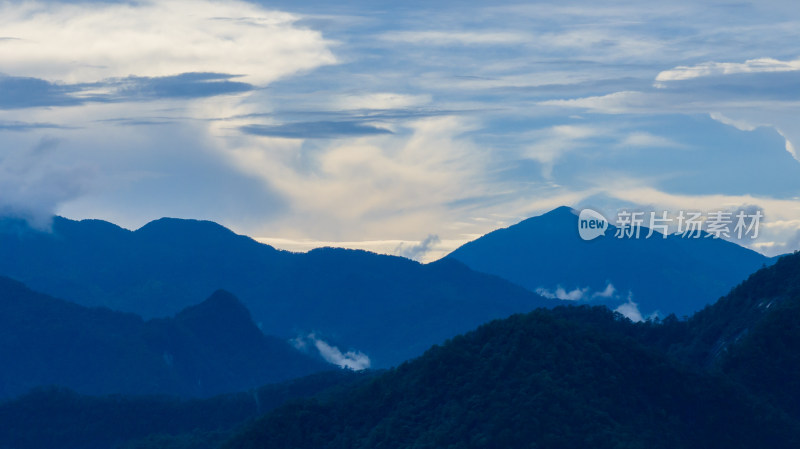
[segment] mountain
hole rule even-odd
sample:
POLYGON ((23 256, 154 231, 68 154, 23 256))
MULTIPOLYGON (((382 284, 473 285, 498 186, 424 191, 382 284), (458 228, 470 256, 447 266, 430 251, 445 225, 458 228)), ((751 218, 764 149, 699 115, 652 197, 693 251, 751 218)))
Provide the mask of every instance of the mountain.
POLYGON ((640 339, 654 323, 634 324, 603 307, 579 306, 536 311, 493 322, 430 350, 420 357, 337 396, 287 404, 262 417, 227 443, 225 448, 407 448, 533 447, 553 448, 707 448, 797 447, 800 437, 798 422, 767 402, 753 396, 728 378, 683 365, 640 339))
POLYGON ((274 448, 459 448, 477 447, 708 448, 797 447, 800 442, 800 311, 800 251, 780 258, 774 265, 755 272, 723 298, 684 321, 674 318, 634 323, 604 307, 573 306, 539 310, 490 323, 429 350, 424 355, 332 397, 300 401, 280 407, 251 424, 224 445, 225 449, 274 448))
POLYGON ((128 448, 215 447, 240 425, 288 401, 323 394, 352 385, 375 373, 356 373, 345 369, 325 372, 276 384, 267 385, 251 391, 199 399, 189 399, 166 396, 86 396, 61 388, 42 388, 0 404, 0 447, 19 449, 63 449, 128 448))
POLYGON ((686 325, 688 329, 686 341, 673 352, 691 362, 700 363, 720 371, 737 380, 759 396, 766 397, 800 420, 800 379, 797 375, 800 371, 800 331, 800 251, 780 258, 773 266, 758 271, 715 304, 694 315, 686 325))
POLYGON ((324 248, 301 254, 280 251, 235 233, 213 222, 161 218, 133 232, 99 220, 72 221, 56 216, 50 232, 37 231, 18 220, 6 219, 0 222, 0 274, 19 280, 36 290, 87 306, 100 306, 141 315, 147 318, 170 316, 220 288, 237 294, 264 333, 298 341, 310 348, 322 348, 329 361, 364 366, 368 357, 372 367, 389 367, 422 353, 431 345, 471 329, 488 320, 558 304, 494 276, 475 272, 453 259, 425 265, 403 258, 352 250, 324 248))
MULTIPOLYGON (((615 227, 611 225, 604 236, 585 242, 578 234, 578 215, 569 207, 561 207, 542 215, 528 219, 509 227, 492 232, 453 251, 447 258, 460 261, 474 270, 496 275, 528 289, 566 298, 571 293, 571 299, 607 304, 613 308, 623 305, 629 309, 638 306, 638 312, 646 317, 656 313, 662 317, 672 314, 687 316, 719 298, 757 269, 774 262, 774 260, 725 240, 709 238, 684 238, 671 234, 665 239, 656 233, 651 238, 621 239, 614 237, 615 227)), ((643 237, 650 231, 642 228, 643 237)))
POLYGON ((239 391, 328 369, 330 365, 301 353, 283 340, 263 335, 251 320, 249 312, 229 293, 219 290, 201 304, 186 309, 174 317, 146 321, 133 314, 116 312, 103 308, 89 308, 31 291, 19 282, 0 276, 0 358, 3 362, 0 371, 0 398, 16 396, 36 387, 50 385, 66 386, 84 394, 171 394, 185 396, 209 396, 225 392, 239 391))

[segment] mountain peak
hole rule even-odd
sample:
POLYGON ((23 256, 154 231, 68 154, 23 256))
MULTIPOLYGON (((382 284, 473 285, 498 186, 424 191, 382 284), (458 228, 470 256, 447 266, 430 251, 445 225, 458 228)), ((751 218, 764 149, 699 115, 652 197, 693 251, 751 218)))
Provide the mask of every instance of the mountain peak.
POLYGON ((174 233, 197 235, 226 235, 235 234, 231 230, 215 222, 206 220, 185 219, 164 217, 152 221, 139 228, 135 233, 144 234, 176 234, 174 233))
POLYGON ((577 216, 578 212, 574 209, 568 206, 560 206, 550 211, 540 215, 539 217, 558 217, 577 216))
POLYGON ((214 292, 209 298, 197 305, 188 307, 176 315, 176 319, 186 324, 193 329, 207 331, 213 328, 243 329, 249 327, 255 327, 249 310, 230 292, 221 289, 214 292))

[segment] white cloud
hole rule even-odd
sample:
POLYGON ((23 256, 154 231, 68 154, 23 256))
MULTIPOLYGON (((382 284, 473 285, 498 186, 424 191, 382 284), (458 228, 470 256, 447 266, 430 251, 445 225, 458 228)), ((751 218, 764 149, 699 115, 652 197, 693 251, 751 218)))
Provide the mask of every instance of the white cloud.
POLYGON ((702 77, 726 75, 745 73, 756 73, 775 72, 796 71, 800 70, 800 59, 789 61, 783 61, 771 58, 758 58, 747 60, 743 63, 729 62, 708 62, 692 66, 680 66, 660 72, 655 78, 656 82, 679 81, 702 77))
POLYGON ((343 353, 338 347, 332 345, 317 337, 313 332, 305 337, 299 337, 291 341, 295 347, 301 350, 307 350, 311 344, 325 360, 330 363, 340 367, 357 371, 368 369, 371 365, 371 361, 367 355, 359 351, 352 350, 343 353))
POLYGON ((616 290, 612 283, 608 283, 606 287, 603 291, 593 293, 592 296, 593 297, 609 298, 613 297, 616 292, 616 290))
POLYGON ((800 130, 793 114, 800 112, 800 107, 796 106, 782 107, 750 107, 744 106, 729 107, 724 114, 720 112, 711 112, 710 117, 715 120, 743 131, 752 131, 762 127, 772 127, 784 140, 784 149, 796 160, 800 163, 800 154, 795 147, 795 143, 800 142, 800 130))
POLYGON ((719 112, 712 112, 709 114, 712 119, 724 124, 734 127, 742 131, 752 131, 758 128, 758 126, 749 123, 745 121, 739 120, 734 120, 730 118, 719 112))
POLYGON ((576 288, 570 291, 566 291, 562 286, 558 286, 554 292, 544 288, 537 288, 536 292, 540 295, 546 298, 573 301, 577 301, 583 299, 589 290, 589 288, 576 288))
POLYGON ((431 96, 426 94, 411 95, 394 93, 376 93, 334 96, 332 100, 332 105, 334 109, 348 110, 359 109, 383 110, 394 109, 403 109, 422 106, 431 102, 431 96))
POLYGON ((634 302, 629 298, 627 302, 620 305, 613 310, 619 313, 634 322, 639 322, 643 321, 643 317, 639 311, 638 304, 634 302))
POLYGON ((399 244, 395 250, 396 255, 416 260, 421 260, 439 244, 441 240, 437 235, 431 234, 421 241, 411 245, 407 245, 403 243, 399 244))
POLYGON ((656 135, 646 132, 634 132, 627 135, 620 143, 622 146, 637 147, 671 148, 682 148, 684 146, 676 142, 665 137, 656 135))
POLYGON ((595 298, 611 298, 615 296, 616 290, 612 283, 608 283, 603 291, 592 292, 592 288, 586 287, 582 288, 578 287, 568 291, 559 285, 555 290, 551 290, 541 287, 536 289, 536 293, 548 299, 555 299, 571 301, 576 301, 595 298))
MULTIPOLYGON (((800 139, 800 130, 794 117, 800 112, 800 105, 795 101, 785 101, 766 98, 759 98, 735 101, 722 94, 716 94, 704 88, 700 88, 695 91, 673 93, 665 91, 649 92, 625 91, 596 96, 558 100, 548 100, 538 103, 543 106, 584 109, 601 114, 666 114, 670 113, 687 114, 707 113, 712 119, 743 131, 752 131, 763 126, 772 128, 784 138, 786 151, 800 162, 800 157, 796 146, 800 139)), ((757 86, 759 81, 753 81, 753 86, 757 86)), ((741 89, 747 91, 747 85, 741 89)), ((761 79, 762 84, 768 82, 761 79)))
POLYGON ((220 124, 220 151, 235 167, 258 178, 288 199, 292 205, 293 215, 286 223, 286 228, 296 232, 299 226, 316 240, 341 240, 341 233, 382 240, 388 235, 395 235, 406 241, 405 236, 429 224, 436 230, 450 211, 443 208, 443 204, 485 195, 487 186, 482 183, 487 151, 459 135, 473 128, 469 121, 459 117, 436 117, 403 123, 403 132, 393 135, 348 138, 325 142, 310 148, 302 140, 252 136, 225 138, 227 124, 220 124))
POLYGON ((53 156, 61 143, 58 139, 45 137, 30 148, 9 148, 0 159, 0 216, 13 216, 25 219, 33 226, 43 229, 49 228, 51 219, 59 204, 77 197, 84 193, 92 183, 95 174, 92 167, 79 162, 63 163, 53 156))
POLYGON ((553 106, 569 108, 577 108, 586 109, 597 112, 612 114, 618 114, 631 112, 635 109, 645 107, 652 107, 653 103, 645 93, 634 91, 622 91, 609 94, 572 99, 545 100, 538 103, 543 106, 553 106))
POLYGON ((262 85, 291 74, 337 62, 319 32, 296 26, 298 17, 286 13, 270 11, 243 1, 184 0, 146 1, 132 3, 96 3, 60 4, 36 2, 3 2, 0 6, 0 28, 5 36, 16 38, 2 42, 0 66, 8 74, 72 83, 91 82, 113 77, 142 76, 164 76, 190 72, 214 72, 242 75, 242 80, 262 85))
POLYGON ((531 134, 531 137, 537 138, 537 142, 524 149, 523 156, 542 163, 542 173, 545 178, 550 178, 555 162, 565 154, 587 145, 587 140, 608 134, 608 132, 598 127, 581 125, 557 125, 531 134))
MULTIPOLYGON (((403 255, 398 253, 398 249, 405 249, 418 246, 426 241, 400 240, 376 240, 354 241, 327 241, 307 239, 294 239, 278 237, 259 237, 255 240, 280 249, 295 252, 306 252, 316 248, 329 247, 358 249, 383 254, 403 255)), ((426 247, 427 251, 417 253, 414 259, 424 263, 433 262, 445 256, 464 244, 481 236, 481 234, 476 234, 457 239, 438 240, 434 245, 433 241, 426 247)))

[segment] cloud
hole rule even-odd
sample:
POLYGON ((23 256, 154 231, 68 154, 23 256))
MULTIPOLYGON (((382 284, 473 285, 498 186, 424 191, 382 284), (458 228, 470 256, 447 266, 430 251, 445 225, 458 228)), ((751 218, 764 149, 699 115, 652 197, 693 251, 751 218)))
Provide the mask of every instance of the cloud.
POLYGON ((396 247, 395 252, 396 255, 416 260, 422 260, 426 254, 433 250, 435 246, 439 244, 442 240, 436 235, 430 233, 425 239, 414 245, 409 245, 402 243, 396 247))
MULTIPOLYGON (((363 2, 342 12, 341 4, 321 2, 303 6, 287 2, 269 3, 310 15, 280 13, 252 3, 178 0, 136 2, 0 2, 0 63, 7 83, 0 93, 0 145, 4 156, 35 145, 44 135, 61 139, 57 150, 44 155, 40 167, 91 167, 103 181, 84 196, 67 196, 56 210, 74 218, 103 217, 131 227, 161 215, 219 219, 243 234, 275 236, 293 242, 335 242, 393 253, 402 241, 405 249, 417 245, 422 232, 435 232, 443 241, 423 256, 426 260, 445 248, 550 208, 604 196, 610 205, 633 201, 622 180, 637 179, 630 186, 638 202, 650 207, 664 198, 645 187, 691 205, 693 201, 737 201, 748 195, 774 219, 779 199, 787 221, 798 218, 797 169, 789 157, 799 149, 797 71, 780 71, 797 59, 791 46, 800 39, 797 11, 787 4, 703 5, 680 0, 655 11, 641 4, 463 5, 456 9, 434 2, 410 8, 363 2), (752 132, 742 133, 705 118, 711 113, 752 132)), ((763 244, 790 238, 793 230, 772 228, 763 244)))
POLYGON ((43 137, 33 146, 27 149, 7 152, 0 160, 0 216, 10 216, 24 219, 36 228, 45 229, 49 228, 52 217, 58 205, 65 201, 76 198, 85 192, 92 180, 94 173, 92 169, 81 164, 61 165, 51 158, 52 153, 56 152, 60 143, 58 139, 43 137))
POLYGON ((579 287, 572 290, 568 291, 559 285, 554 291, 541 287, 536 289, 536 293, 546 298, 573 301, 586 300, 596 298, 610 298, 615 297, 616 290, 612 283, 608 283, 603 291, 592 292, 592 289, 588 287, 581 288, 579 287))
POLYGON ((573 301, 583 300, 590 289, 588 288, 576 288, 570 291, 566 291, 562 286, 558 286, 555 291, 551 291, 544 288, 537 288, 535 292, 546 298, 573 301))
POLYGON ((146 0, 138 3, 90 3, 60 4, 40 2, 5 2, 0 5, 0 27, 6 36, 14 38, 3 42, 0 64, 6 72, 18 76, 73 83, 89 83, 111 78, 124 78, 132 75, 144 77, 165 77, 183 73, 229 73, 241 75, 243 82, 264 85, 285 76, 337 62, 319 32, 295 26, 299 17, 290 14, 266 10, 256 5, 240 1, 180 0, 152 1, 146 0))
POLYGON ((238 76, 219 73, 183 73, 178 75, 159 77, 145 77, 133 76, 118 80, 113 80, 98 84, 103 87, 114 89, 113 96, 118 100, 180 98, 199 98, 218 95, 237 94, 254 90, 254 85, 233 80, 238 76))
POLYGON ((606 130, 591 126, 579 125, 557 125, 536 132, 532 135, 540 138, 525 150, 524 156, 542 164, 542 173, 545 178, 551 178, 555 162, 567 153, 593 144, 591 140, 609 134, 606 130))
POLYGON ((571 99, 563 99, 547 100, 539 102, 539 105, 587 109, 596 112, 614 114, 629 113, 636 109, 652 107, 653 103, 649 100, 648 96, 641 92, 633 91, 621 91, 602 95, 571 99))
POLYGON ((741 130, 751 131, 761 127, 771 127, 784 138, 786 151, 800 163, 800 155, 796 149, 800 138, 800 129, 793 117, 800 113, 797 101, 800 100, 800 78, 796 73, 800 68, 800 60, 782 61, 770 58, 758 58, 739 63, 707 63, 694 66, 679 66, 674 69, 660 72, 656 77, 655 89, 639 91, 622 91, 596 96, 566 99, 553 99, 540 102, 542 106, 583 109, 600 114, 638 114, 642 115, 679 114, 709 114, 713 119, 741 130))
MULTIPOLYGON (((460 135, 472 129, 471 122, 463 117, 444 116, 401 122, 396 133, 381 133, 315 142, 308 140, 252 135, 245 139, 236 141, 237 147, 220 149, 234 166, 246 173, 254 175, 288 198, 293 206, 293 215, 285 225, 290 235, 300 227, 320 240, 340 241, 342 231, 361 240, 384 240, 386 235, 395 235, 403 240, 412 230, 421 228, 427 223, 438 223, 449 210, 461 207, 458 202, 482 197, 485 187, 481 182, 486 151, 460 135)), ((226 123, 219 123, 219 139, 225 139, 226 123)), ((285 137, 300 137, 303 130, 294 130, 285 137)))
POLYGON ((371 361, 367 355, 359 351, 351 350, 343 353, 335 346, 333 346, 319 338, 313 332, 304 337, 299 337, 292 340, 293 345, 300 350, 308 350, 309 346, 313 346, 326 361, 337 366, 355 371, 359 371, 367 369, 371 366, 371 361))
POLYGON ((72 95, 78 89, 56 84, 38 78, 8 76, 0 74, 0 109, 15 109, 46 106, 72 106, 82 104, 83 100, 72 95))
MULTIPOLYGON (((669 215, 675 217, 679 210, 707 212, 720 210, 735 212, 741 210, 751 213, 757 209, 763 211, 764 216, 759 227, 759 237, 755 239, 746 238, 732 240, 737 244, 759 251, 769 256, 780 254, 795 249, 791 247, 800 225, 800 206, 794 198, 781 199, 764 196, 712 194, 703 195, 697 194, 682 194, 672 193, 657 189, 648 185, 646 180, 620 180, 606 183, 604 193, 609 198, 608 202, 617 205, 621 204, 637 205, 644 210, 654 210, 669 211, 669 215)), ((610 217, 616 215, 610 211, 603 211, 610 217)), ((598 202, 597 196, 592 203, 598 202)))
POLYGON ((54 83, 34 78, 13 77, 0 75, 0 109, 16 109, 49 106, 78 106, 90 102, 105 102, 138 101, 170 98, 189 99, 220 95, 240 94, 255 89, 252 85, 231 80, 235 75, 213 73, 185 73, 174 76, 158 77, 146 77, 132 76, 121 79, 108 79, 93 83, 72 84, 54 83))
POLYGON ((391 134, 391 131, 386 129, 350 121, 319 121, 317 122, 304 122, 290 123, 279 125, 246 125, 239 128, 242 132, 250 135, 302 139, 328 139, 340 137, 385 134, 391 134))
MULTIPOLYGON (((417 246, 422 242, 417 241, 389 240, 330 241, 303 239, 293 239, 282 237, 256 237, 256 241, 281 249, 294 252, 306 252, 316 248, 329 247, 359 249, 381 254, 396 254, 399 247, 405 248, 417 246)), ((425 263, 433 262, 445 256, 464 244, 480 236, 479 234, 452 240, 441 240, 437 243, 428 247, 426 252, 419 254, 416 260, 425 263)))
POLYGON ((641 131, 639 132, 634 132, 625 137, 619 144, 623 146, 638 147, 669 148, 685 148, 685 146, 667 138, 646 132, 641 131))
POLYGON ((656 82, 679 81, 702 77, 726 75, 745 73, 783 72, 790 71, 800 71, 800 59, 789 61, 783 61, 771 58, 759 58, 747 60, 743 63, 727 62, 708 62, 692 66, 680 66, 660 72, 655 78, 656 82))
POLYGON ((639 310, 637 303, 633 302, 630 297, 627 302, 620 305, 613 310, 634 322, 640 322, 644 320, 644 319, 639 310))
POLYGON ((405 109, 423 106, 431 102, 431 96, 426 94, 420 94, 414 95, 394 93, 381 92, 375 93, 344 95, 336 96, 332 97, 331 105, 334 109, 345 110, 378 110, 405 109))
POLYGON ((596 297, 605 298, 610 298, 614 296, 616 292, 616 290, 612 283, 608 283, 606 287, 603 291, 599 292, 595 292, 592 294, 592 298, 596 297))
POLYGON ((800 222, 795 222, 790 228, 780 234, 782 236, 786 236, 784 241, 763 241, 758 243, 753 246, 762 252, 774 256, 778 256, 800 250, 800 222))
POLYGON ((0 131, 27 131, 49 129, 62 129, 65 127, 52 123, 32 123, 16 121, 0 121, 0 131))

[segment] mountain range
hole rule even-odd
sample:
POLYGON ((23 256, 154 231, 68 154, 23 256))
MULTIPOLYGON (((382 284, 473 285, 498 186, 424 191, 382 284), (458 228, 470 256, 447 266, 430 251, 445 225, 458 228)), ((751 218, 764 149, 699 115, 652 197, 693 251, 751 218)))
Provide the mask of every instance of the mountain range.
POLYGON ((346 249, 323 248, 301 254, 282 251, 235 233, 213 222, 161 218, 133 232, 100 220, 71 221, 56 216, 49 231, 38 231, 18 220, 6 219, 0 223, 0 274, 21 281, 34 290, 90 307, 105 307, 150 318, 171 316, 221 288, 233 293, 244 303, 263 332, 313 348, 322 348, 331 361, 353 367, 389 367, 420 354, 431 345, 471 329, 488 320, 559 303, 491 275, 475 272, 453 259, 425 265, 404 258, 346 249))
MULTIPOLYGON (((102 222, 55 220, 53 232, 39 232, 13 221, 2 222, 0 240, 15 263, 2 262, 1 267, 44 287, 74 294, 71 302, 33 291, 18 281, 0 277, 0 385, 6 398, 40 385, 60 385, 76 390, 42 389, 0 404, 0 448, 130 449, 452 447, 594 447, 598 448, 797 447, 800 443, 800 356, 800 253, 785 256, 755 272, 719 299, 697 299, 690 288, 674 297, 702 309, 683 320, 674 315, 635 322, 609 308, 581 303, 610 301, 614 295, 557 302, 494 275, 476 272, 452 258, 425 265, 397 257, 326 248, 300 255, 279 251, 208 222, 165 219, 133 232, 102 222), (252 389, 257 386, 331 368, 314 351, 358 359, 357 351, 342 352, 327 343, 330 336, 368 344, 367 338, 385 339, 372 347, 403 362, 393 369, 356 375, 346 370, 315 375, 311 380, 252 389), (184 292, 175 299, 166 292, 199 291, 223 281, 259 295, 248 303, 221 289, 199 304, 184 292), (398 350, 404 343, 438 339, 419 358, 398 350), (205 399, 141 396, 154 393, 204 397, 237 390, 250 392, 205 399), (148 319, 109 307, 163 310, 148 319), (286 333, 277 337, 264 336, 282 320, 286 333), (185 301, 189 306, 163 317, 163 311, 185 301), (334 322, 325 335, 313 323, 334 322), (161 304, 146 295, 147 289, 160 295, 161 304), (456 329, 478 322, 464 334, 456 329), (127 287, 140 293, 126 296, 127 287)), ((696 258, 746 258, 736 245, 711 238, 687 244, 696 258)), ((547 222, 556 227, 573 211, 560 209, 532 221, 537 229, 547 222)), ((708 269, 686 283, 691 287, 715 272, 708 269)), ((652 280, 672 279, 655 269, 652 280)), ((648 246, 651 257, 666 249, 648 246)), ((555 228, 548 235, 559 241, 555 228)))

